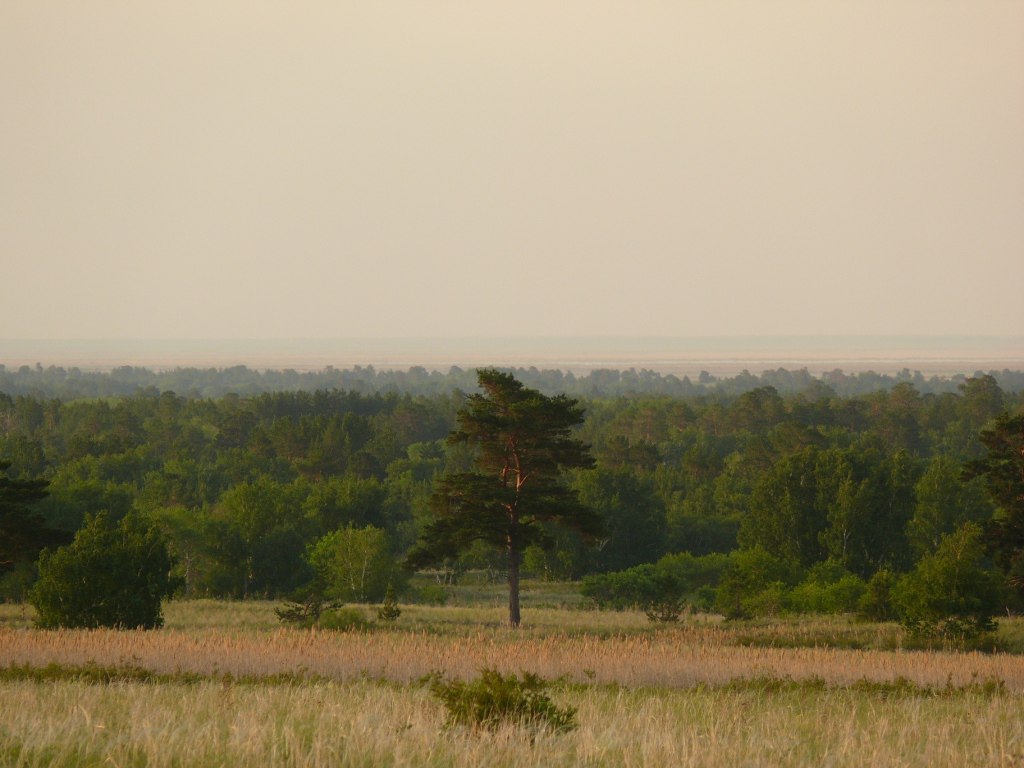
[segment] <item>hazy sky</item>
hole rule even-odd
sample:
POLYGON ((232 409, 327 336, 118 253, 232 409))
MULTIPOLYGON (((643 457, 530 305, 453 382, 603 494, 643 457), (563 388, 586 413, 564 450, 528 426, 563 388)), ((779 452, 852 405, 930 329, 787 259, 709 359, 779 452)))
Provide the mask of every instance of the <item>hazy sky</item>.
POLYGON ((1024 325, 1024 5, 1020 0, 669 2, 376 0, 304 2, 236 0, 0 0, 0 338, 436 336, 440 335, 1019 334, 1024 325))

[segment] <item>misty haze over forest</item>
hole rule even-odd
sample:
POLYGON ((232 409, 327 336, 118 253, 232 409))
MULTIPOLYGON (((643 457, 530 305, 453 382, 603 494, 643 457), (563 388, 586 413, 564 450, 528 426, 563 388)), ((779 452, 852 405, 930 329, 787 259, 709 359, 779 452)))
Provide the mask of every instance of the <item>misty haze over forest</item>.
POLYGON ((907 369, 929 375, 949 376, 979 371, 1024 370, 1024 336, 807 336, 657 337, 507 337, 238 339, 111 339, 65 340, 0 339, 0 363, 12 368, 27 365, 73 367, 88 371, 101 371, 123 366, 140 366, 160 371, 181 367, 222 368, 242 365, 259 370, 318 371, 329 368, 373 367, 379 370, 405 370, 415 367, 444 372, 453 366, 468 368, 492 365, 560 370, 580 375, 596 370, 644 370, 696 378, 703 370, 720 377, 772 369, 807 370, 816 376, 830 371, 892 373, 907 369))
POLYGON ((1017 337, 737 337, 733 338, 548 339, 396 339, 212 340, 0 341, 0 391, 73 399, 168 391, 191 397, 219 397, 229 393, 251 395, 284 390, 310 391, 334 389, 363 393, 398 392, 422 396, 475 389, 475 368, 494 365, 515 372, 524 382, 545 392, 583 396, 660 395, 683 397, 709 395, 734 396, 761 387, 772 387, 781 393, 821 394, 826 389, 841 397, 870 393, 909 383, 923 394, 956 393, 968 377, 989 374, 1009 393, 1024 390, 1024 339, 1017 337))

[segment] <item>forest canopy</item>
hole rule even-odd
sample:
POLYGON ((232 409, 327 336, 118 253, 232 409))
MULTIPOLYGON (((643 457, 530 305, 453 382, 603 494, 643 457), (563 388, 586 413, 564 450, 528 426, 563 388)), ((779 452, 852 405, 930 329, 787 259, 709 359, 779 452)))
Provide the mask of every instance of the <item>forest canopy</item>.
MULTIPOLYGON (((573 530, 554 528, 522 553, 523 571, 540 578, 574 579, 652 564, 667 556, 718 557, 737 552, 764 552, 784 585, 822 574, 868 582, 879 572, 904 573, 941 551, 949 537, 968 524, 989 532, 1001 513, 981 473, 963 474, 986 458, 985 430, 1022 412, 1022 390, 999 383, 1019 381, 1021 374, 964 376, 934 391, 909 376, 881 378, 860 394, 842 394, 825 379, 784 371, 694 383, 646 373, 605 371, 578 378, 556 372, 512 372, 528 386, 572 396, 582 417, 572 436, 588 446, 595 465, 568 469, 559 481, 600 518, 601 539, 593 543, 573 530), (688 395, 660 390, 671 387, 694 388, 688 395)), ((113 523, 137 512, 165 532, 184 596, 288 596, 315 582, 327 543, 341 531, 362 532, 396 564, 405 557, 431 521, 431 500, 440 478, 469 470, 474 457, 467 445, 446 440, 476 386, 476 372, 453 371, 444 375, 413 369, 404 376, 430 386, 399 388, 396 373, 326 371, 322 376, 356 375, 381 391, 328 388, 203 395, 201 391, 273 376, 252 371, 173 372, 186 395, 155 388, 160 376, 140 369, 120 369, 104 376, 38 368, 0 374, 0 450, 8 482, 31 483, 47 492, 31 504, 31 517, 69 541, 86 520, 103 512, 113 523), (87 381, 96 386, 92 397, 81 391, 87 381), (78 394, 54 397, 63 385, 78 394), (108 394, 125 385, 131 394, 108 394)), ((470 546, 443 564, 445 580, 475 568, 502 577, 506 564, 499 552, 470 546)), ((6 556, 12 566, 0 578, 0 592, 9 599, 23 595, 34 576, 21 557, 6 556)))
MULTIPOLYGON (((248 396, 283 391, 343 390, 367 394, 394 392, 419 396, 445 395, 456 389, 472 392, 476 385, 476 370, 452 366, 446 373, 417 366, 404 370, 379 370, 370 365, 344 369, 329 367, 319 371, 261 370, 239 365, 226 368, 181 367, 168 370, 152 370, 144 367, 122 366, 103 372, 43 365, 10 367, 0 364, 0 393, 69 399, 150 394, 172 391, 189 398, 217 398, 230 394, 248 396)), ((733 376, 717 376, 705 371, 692 378, 643 369, 597 369, 584 374, 530 367, 504 369, 526 385, 549 395, 564 394, 573 397, 598 397, 660 395, 677 397, 734 396, 769 385, 782 395, 825 389, 838 396, 855 396, 890 389, 902 383, 911 383, 920 394, 956 393, 968 378, 991 376, 1001 389, 1014 394, 1024 390, 1024 371, 998 370, 946 376, 928 375, 906 369, 892 375, 872 372, 847 373, 839 368, 816 376, 804 369, 790 370, 779 368, 755 374, 745 370, 733 376)))

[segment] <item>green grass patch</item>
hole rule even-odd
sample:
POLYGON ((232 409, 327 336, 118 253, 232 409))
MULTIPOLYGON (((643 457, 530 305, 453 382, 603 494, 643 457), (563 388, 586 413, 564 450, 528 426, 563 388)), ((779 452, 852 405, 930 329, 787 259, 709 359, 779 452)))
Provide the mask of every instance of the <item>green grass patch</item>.
POLYGON ((946 698, 962 696, 979 696, 985 698, 1009 695, 1004 681, 997 678, 978 679, 962 685, 955 685, 950 681, 941 686, 923 685, 902 677, 897 677, 892 680, 876 681, 861 679, 845 685, 830 683, 817 676, 798 679, 788 677, 760 676, 749 678, 739 678, 720 685, 700 684, 694 688, 701 691, 724 691, 734 693, 782 694, 787 693, 821 693, 829 691, 844 691, 882 698, 946 698))
POLYGON ((11 682, 75 682, 98 685, 135 684, 166 684, 189 685, 201 683, 216 682, 226 685, 243 685, 294 686, 325 682, 329 679, 303 671, 277 673, 265 675, 233 675, 229 673, 206 675, 194 672, 178 671, 170 673, 160 673, 135 665, 104 666, 94 663, 79 665, 66 665, 51 663, 45 666, 34 666, 27 664, 12 664, 6 667, 0 667, 0 683, 11 682))

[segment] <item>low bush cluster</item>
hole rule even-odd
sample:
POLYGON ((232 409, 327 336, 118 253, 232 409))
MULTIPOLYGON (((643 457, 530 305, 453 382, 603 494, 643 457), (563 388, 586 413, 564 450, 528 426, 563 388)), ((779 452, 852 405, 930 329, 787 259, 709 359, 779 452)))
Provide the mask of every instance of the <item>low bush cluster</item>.
POLYGON ((729 562, 729 556, 718 554, 696 557, 687 552, 663 557, 654 564, 643 564, 622 571, 591 575, 583 579, 581 591, 599 607, 605 609, 643 609, 652 621, 674 621, 690 607, 706 610, 711 608, 714 592, 729 562))
POLYGON ((576 710, 571 707, 558 707, 544 692, 550 683, 536 675, 524 671, 519 678, 513 673, 505 676, 496 670, 484 668, 477 679, 467 682, 443 679, 437 671, 425 678, 430 690, 447 708, 447 725, 494 730, 507 725, 520 726, 532 730, 546 729, 555 732, 567 732, 577 727, 576 710))
POLYGON ((688 605, 714 610, 731 619, 798 613, 840 614, 853 612, 870 621, 898 620, 914 638, 962 644, 995 629, 994 617, 1005 602, 1001 578, 987 558, 981 527, 969 523, 942 537, 935 552, 921 558, 913 570, 901 575, 882 567, 868 581, 846 570, 841 563, 829 559, 806 570, 759 547, 697 558, 687 553, 662 558, 656 563, 584 578, 582 592, 603 609, 644 609, 652 620, 674 621, 688 605))
POLYGON ((337 602, 331 601, 325 602, 318 599, 311 599, 306 601, 286 603, 282 608, 274 609, 281 622, 298 628, 343 631, 362 631, 370 628, 371 623, 366 617, 363 611, 355 607, 346 607, 337 602))

